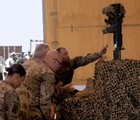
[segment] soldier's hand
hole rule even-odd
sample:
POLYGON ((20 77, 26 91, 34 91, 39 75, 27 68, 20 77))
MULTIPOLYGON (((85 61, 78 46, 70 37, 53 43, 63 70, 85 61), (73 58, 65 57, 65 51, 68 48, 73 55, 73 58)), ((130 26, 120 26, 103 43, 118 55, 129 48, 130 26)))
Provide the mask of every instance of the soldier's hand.
POLYGON ((99 53, 100 56, 104 55, 107 51, 108 45, 108 44, 104 47, 103 47, 99 53))
POLYGON ((54 120, 54 118, 56 111, 56 106, 53 102, 51 105, 50 116, 49 120, 54 120))
POLYGON ((71 83, 68 84, 63 87, 65 92, 69 92, 73 90, 74 90, 73 84, 71 83))

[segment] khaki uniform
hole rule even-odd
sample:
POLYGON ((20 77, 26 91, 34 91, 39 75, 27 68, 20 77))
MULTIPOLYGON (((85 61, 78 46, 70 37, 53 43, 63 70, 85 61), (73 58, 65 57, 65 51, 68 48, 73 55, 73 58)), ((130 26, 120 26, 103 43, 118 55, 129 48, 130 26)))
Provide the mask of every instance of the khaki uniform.
POLYGON ((24 118, 30 120, 30 119, 35 120, 48 120, 50 115, 50 106, 52 103, 52 96, 54 92, 54 84, 55 80, 54 78, 54 74, 50 68, 49 68, 47 63, 41 60, 37 59, 34 58, 34 59, 27 60, 23 65, 23 66, 26 70, 26 77, 25 79, 19 88, 17 88, 17 92, 18 92, 22 109, 20 116, 21 116, 21 120, 24 118))
POLYGON ((19 103, 19 99, 18 95, 13 87, 6 83, 6 81, 2 80, 4 81, 0 81, 0 120, 19 120, 18 116, 19 114, 20 105, 19 103))

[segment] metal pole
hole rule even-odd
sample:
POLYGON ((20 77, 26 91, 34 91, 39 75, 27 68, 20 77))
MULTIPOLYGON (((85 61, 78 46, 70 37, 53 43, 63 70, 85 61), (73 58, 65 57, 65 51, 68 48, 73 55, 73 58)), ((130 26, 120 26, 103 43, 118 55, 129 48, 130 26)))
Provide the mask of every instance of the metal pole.
POLYGON ((32 41, 34 40, 30 39, 30 50, 32 53, 32 41))

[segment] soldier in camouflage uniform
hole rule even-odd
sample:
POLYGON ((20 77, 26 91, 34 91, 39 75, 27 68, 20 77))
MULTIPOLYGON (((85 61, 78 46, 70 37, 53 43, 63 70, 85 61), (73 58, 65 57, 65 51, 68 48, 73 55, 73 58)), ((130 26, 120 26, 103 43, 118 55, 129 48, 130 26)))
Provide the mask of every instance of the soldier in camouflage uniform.
MULTIPOLYGON (((84 66, 100 58, 106 53, 108 45, 106 45, 106 46, 102 48, 102 49, 99 53, 95 53, 89 54, 85 56, 79 56, 75 57, 72 59, 70 59, 68 52, 64 47, 57 48, 57 52, 58 50, 62 57, 62 63, 60 71, 59 70, 55 76, 56 80, 56 85, 60 84, 61 88, 64 88, 61 86, 63 86, 67 85, 68 87, 66 88, 68 93, 63 94, 63 92, 60 92, 60 95, 56 98, 58 101, 68 96, 69 94, 69 93, 73 95, 74 94, 79 91, 75 89, 70 89, 69 88, 69 87, 73 88, 71 86, 72 79, 74 72, 74 70, 78 68, 79 67, 84 66)), ((64 91, 63 89, 62 91, 64 91)))
POLYGON ((24 62, 24 64, 23 65, 26 70, 35 63, 37 62, 41 62, 39 61, 42 60, 47 52, 51 49, 50 48, 47 44, 41 43, 42 44, 38 44, 35 49, 33 57, 32 57, 27 61, 29 62, 24 62))
POLYGON ((59 52, 51 50, 48 53, 49 47, 47 46, 43 48, 41 47, 43 47, 43 44, 37 47, 34 54, 34 58, 31 59, 26 61, 23 65, 25 67, 27 74, 26 78, 22 85, 17 89, 18 94, 19 94, 21 106, 23 110, 20 115, 20 119, 23 120, 23 119, 34 120, 50 120, 54 118, 54 105, 52 99, 54 91, 54 81, 55 83, 54 72, 58 69, 59 69, 62 59, 59 53, 59 52), (42 50, 40 50, 41 48, 42 48, 42 50))
POLYGON ((16 93, 15 88, 19 87, 21 83, 25 78, 26 72, 24 68, 23 69, 22 65, 18 64, 13 64, 10 68, 6 68, 6 70, 8 73, 7 78, 6 76, 5 80, 0 81, 0 120, 19 120, 20 103, 19 100, 18 94, 16 93))

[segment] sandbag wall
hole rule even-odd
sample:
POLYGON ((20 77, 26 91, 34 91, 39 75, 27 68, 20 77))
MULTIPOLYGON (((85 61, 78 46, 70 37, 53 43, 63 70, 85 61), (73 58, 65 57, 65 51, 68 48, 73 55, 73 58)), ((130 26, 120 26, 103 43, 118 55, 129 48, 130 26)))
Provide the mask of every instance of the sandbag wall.
POLYGON ((129 59, 122 59, 124 60, 103 61, 97 62, 95 66, 95 72, 94 70, 95 75, 93 79, 93 82, 95 82, 94 91, 90 96, 86 97, 77 98, 76 96, 70 97, 64 100, 59 106, 58 112, 58 116, 57 116, 59 120, 140 120, 140 62, 139 60, 129 59))

